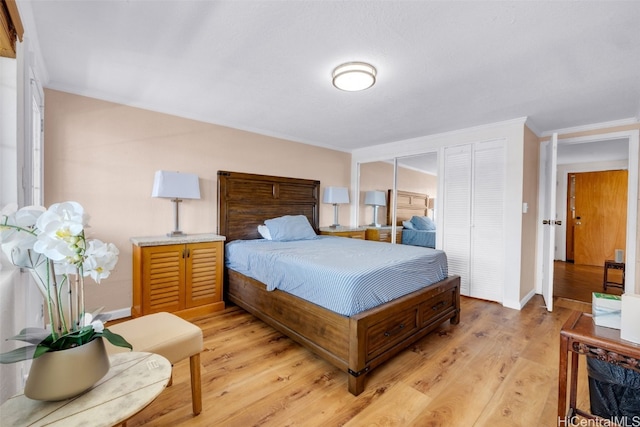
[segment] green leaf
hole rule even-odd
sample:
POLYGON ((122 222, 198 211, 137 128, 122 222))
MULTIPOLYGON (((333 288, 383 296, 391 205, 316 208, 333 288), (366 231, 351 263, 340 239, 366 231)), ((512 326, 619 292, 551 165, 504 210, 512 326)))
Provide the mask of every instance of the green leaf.
POLYGON ((36 349, 35 348, 35 353, 33 354, 33 358, 36 358, 50 351, 53 351, 53 349, 47 346, 43 345, 38 345, 36 349))
POLYGON ((21 347, 5 353, 0 354, 0 364, 8 364, 26 360, 31 359, 34 355, 37 345, 30 345, 32 346, 21 347))
MULTIPOLYGON (((94 337, 99 335, 94 332, 94 331, 91 325, 83 327, 82 329, 64 335, 58 338, 56 341, 49 343, 49 347, 55 351, 62 350, 74 347, 83 345, 91 341, 94 337)), ((40 344, 45 344, 44 342, 40 344)))
POLYGON ((101 335, 105 338, 112 344, 117 346, 129 348, 129 349, 133 350, 132 345, 128 342, 121 336, 112 332, 105 328, 102 333, 101 335))
POLYGON ((38 328, 24 328, 19 334, 12 337, 8 338, 8 340, 18 340, 26 342, 33 344, 39 344, 44 340, 50 335, 50 331, 46 329, 38 328))

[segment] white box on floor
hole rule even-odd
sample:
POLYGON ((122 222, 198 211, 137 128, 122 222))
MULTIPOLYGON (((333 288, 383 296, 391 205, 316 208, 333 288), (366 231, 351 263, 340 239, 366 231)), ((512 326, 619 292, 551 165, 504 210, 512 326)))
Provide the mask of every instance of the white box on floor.
POLYGON ((624 294, 622 297, 621 310, 622 308, 621 325, 621 338, 625 340, 640 344, 640 295, 636 294, 624 294))
POLYGON ((601 326, 617 329, 621 329, 621 306, 622 302, 620 296, 594 292, 592 295, 592 313, 595 324, 601 326))

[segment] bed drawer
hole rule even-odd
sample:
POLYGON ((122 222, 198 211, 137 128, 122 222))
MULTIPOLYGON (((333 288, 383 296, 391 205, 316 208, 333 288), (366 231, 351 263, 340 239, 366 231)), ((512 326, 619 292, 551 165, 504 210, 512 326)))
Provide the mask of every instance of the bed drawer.
POLYGON ((419 307, 417 306, 401 312, 370 326, 367 330, 367 358, 371 359, 415 332, 418 328, 418 319, 419 307))
POLYGON ((421 304, 422 314, 422 323, 421 327, 429 323, 443 313, 454 308, 455 308, 456 298, 455 292, 452 289, 438 294, 421 304))

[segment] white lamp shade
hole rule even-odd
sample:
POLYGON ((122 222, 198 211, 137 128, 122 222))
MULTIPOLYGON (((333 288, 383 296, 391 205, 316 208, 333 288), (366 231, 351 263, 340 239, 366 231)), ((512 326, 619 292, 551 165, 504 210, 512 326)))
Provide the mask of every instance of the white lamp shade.
POLYGON ((193 174, 165 171, 160 170, 155 173, 154 184, 153 183, 152 197, 179 199, 200 199, 199 180, 198 176, 193 174))
POLYGON ((324 190, 323 203, 340 204, 349 203, 348 189, 344 187, 326 187, 324 190))
POLYGON ((365 205, 386 206, 386 199, 384 191, 367 191, 365 194, 365 202, 364 200, 365 205))

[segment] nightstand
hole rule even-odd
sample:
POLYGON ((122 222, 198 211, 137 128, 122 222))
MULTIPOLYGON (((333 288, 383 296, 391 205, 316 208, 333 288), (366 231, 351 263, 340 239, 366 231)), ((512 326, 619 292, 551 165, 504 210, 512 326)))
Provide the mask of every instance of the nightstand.
MULTIPOLYGON (((384 242, 391 242, 391 238, 392 226, 383 226, 381 227, 367 227, 365 235, 366 240, 372 240, 384 242)), ((396 243, 400 244, 402 241, 402 231, 403 227, 396 227, 396 243)))
POLYGON ((132 318, 162 311, 170 312, 187 319, 225 309, 225 305, 222 296, 224 260, 224 245, 225 237, 213 234, 194 234, 178 237, 136 237, 129 239, 133 244, 133 297, 132 318))
POLYGON ((365 228, 360 227, 356 228, 342 227, 338 227, 334 228, 330 227, 320 227, 320 235, 330 235, 334 236, 351 238, 360 239, 365 239, 365 228))

